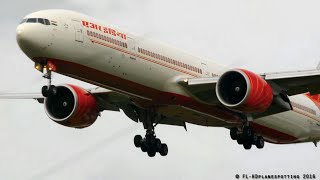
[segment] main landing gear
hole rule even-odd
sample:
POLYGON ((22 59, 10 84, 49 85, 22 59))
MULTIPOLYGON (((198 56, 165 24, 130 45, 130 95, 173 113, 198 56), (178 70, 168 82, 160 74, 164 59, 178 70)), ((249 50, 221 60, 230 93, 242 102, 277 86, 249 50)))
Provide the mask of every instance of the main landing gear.
POLYGON ((160 139, 156 137, 154 129, 155 128, 154 123, 155 118, 155 114, 147 110, 143 110, 139 112, 139 120, 143 122, 144 127, 146 130, 147 128, 145 138, 140 135, 136 135, 134 138, 134 144, 137 148, 141 148, 142 151, 147 153, 149 157, 153 157, 155 156, 157 152, 162 156, 166 156, 168 153, 168 146, 164 143, 162 143, 160 139))
POLYGON ((237 128, 231 128, 230 131, 230 135, 232 140, 236 140, 238 144, 242 144, 245 149, 247 150, 251 149, 252 145, 255 145, 258 149, 262 149, 264 146, 264 138, 261 136, 257 135, 249 125, 244 125, 240 130, 237 128))

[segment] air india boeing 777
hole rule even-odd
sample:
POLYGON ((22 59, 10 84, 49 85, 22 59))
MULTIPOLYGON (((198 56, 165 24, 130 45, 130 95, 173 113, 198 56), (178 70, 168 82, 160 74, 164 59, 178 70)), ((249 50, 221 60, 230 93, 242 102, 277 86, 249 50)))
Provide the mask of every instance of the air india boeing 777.
POLYGON ((39 94, 2 94, 0 98, 25 98, 35 99, 44 104, 45 111, 49 118, 60 125, 75 128, 86 128, 95 122, 100 112, 105 110, 116 111, 122 110, 131 120, 142 123, 147 135, 143 137, 137 134, 134 138, 134 145, 152 157, 158 152, 163 156, 168 155, 168 146, 155 136, 155 127, 159 124, 166 124, 186 128, 186 123, 205 126, 229 128, 231 139, 242 145, 246 149, 250 149, 254 144, 258 149, 263 148, 265 141, 272 143, 281 144, 312 142, 316 145, 320 138, 320 69, 291 72, 283 72, 264 74, 257 74, 245 69, 231 69, 191 55, 182 51, 117 28, 85 15, 76 12, 65 10, 43 10, 26 16, 16 30, 16 38, 21 49, 34 63, 35 69, 43 73, 43 77, 48 79, 48 85, 44 86, 39 94), (77 79, 97 86, 97 88, 85 89, 72 84, 56 85, 51 85, 51 76, 53 72, 77 79))

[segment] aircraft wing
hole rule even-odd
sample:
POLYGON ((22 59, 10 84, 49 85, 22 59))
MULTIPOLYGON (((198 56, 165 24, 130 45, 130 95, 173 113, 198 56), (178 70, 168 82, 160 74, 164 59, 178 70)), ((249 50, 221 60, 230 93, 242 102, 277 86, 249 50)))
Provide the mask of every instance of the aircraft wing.
MULTIPOLYGON (((116 111, 120 111, 120 109, 131 119, 136 122, 139 122, 139 118, 137 113, 138 110, 134 109, 135 105, 134 107, 131 102, 131 97, 104 88, 99 87, 95 87, 97 88, 87 89, 87 90, 90 94, 94 96, 100 109, 101 110, 116 111)), ((43 104, 44 102, 45 97, 40 93, 0 93, 0 99, 34 99, 38 101, 39 103, 43 104)), ((163 124, 179 126, 185 126, 185 122, 171 118, 162 116, 163 119, 160 120, 158 124, 163 124)))
MULTIPOLYGON (((286 105, 283 104, 279 105, 280 98, 279 95, 290 96, 303 93, 310 92, 310 94, 320 94, 320 65, 316 69, 312 70, 295 71, 285 72, 267 73, 259 75, 272 87, 274 97, 274 101, 269 109, 265 112, 253 115, 257 118, 274 114, 289 110, 291 107, 290 103, 286 105)), ((216 94, 216 85, 220 77, 193 78, 189 78, 181 79, 178 82, 191 96, 200 101, 209 104, 220 104, 218 98, 216 94)))
POLYGON ((316 69, 314 70, 296 71, 277 73, 269 73, 261 75, 274 89, 285 91, 289 96, 303 93, 308 92, 312 94, 319 94, 320 92, 320 70, 316 69))

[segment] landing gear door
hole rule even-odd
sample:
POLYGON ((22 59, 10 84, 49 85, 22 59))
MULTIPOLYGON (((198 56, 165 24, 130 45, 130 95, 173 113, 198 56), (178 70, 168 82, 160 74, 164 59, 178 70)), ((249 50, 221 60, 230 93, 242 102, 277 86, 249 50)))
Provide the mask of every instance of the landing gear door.
POLYGON ((84 37, 83 32, 83 28, 80 22, 81 21, 76 20, 72 20, 72 23, 74 27, 75 33, 75 41, 82 43, 83 43, 84 37))

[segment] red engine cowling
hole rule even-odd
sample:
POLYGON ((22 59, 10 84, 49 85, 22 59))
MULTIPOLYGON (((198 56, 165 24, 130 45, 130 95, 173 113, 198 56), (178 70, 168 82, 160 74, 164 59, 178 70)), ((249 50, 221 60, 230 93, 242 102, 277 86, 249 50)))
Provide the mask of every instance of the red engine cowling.
POLYGON ((273 100, 273 91, 269 84, 263 79, 258 75, 249 71, 241 69, 236 69, 229 71, 225 72, 219 79, 216 85, 216 94, 220 102, 227 107, 231 109, 243 112, 249 113, 262 112, 269 108, 273 100))
POLYGON ((45 108, 46 113, 50 119, 57 123, 68 127, 79 128, 84 128, 89 126, 93 124, 96 120, 99 114, 99 109, 96 102, 95 98, 85 90, 79 87, 72 85, 62 85, 57 87, 57 95, 47 97, 44 102, 45 108))

